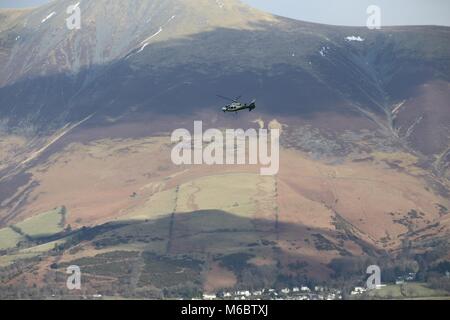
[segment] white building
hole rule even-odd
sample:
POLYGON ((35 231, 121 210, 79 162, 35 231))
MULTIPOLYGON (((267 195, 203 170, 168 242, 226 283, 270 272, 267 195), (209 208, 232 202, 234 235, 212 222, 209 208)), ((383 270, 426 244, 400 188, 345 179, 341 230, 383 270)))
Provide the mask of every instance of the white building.
POLYGON ((361 287, 355 287, 353 291, 352 290, 351 295, 356 295, 364 293, 366 290, 365 288, 361 287))
POLYGON ((244 296, 247 297, 251 296, 251 294, 248 290, 246 291, 238 291, 237 290, 236 295, 240 296, 244 296))

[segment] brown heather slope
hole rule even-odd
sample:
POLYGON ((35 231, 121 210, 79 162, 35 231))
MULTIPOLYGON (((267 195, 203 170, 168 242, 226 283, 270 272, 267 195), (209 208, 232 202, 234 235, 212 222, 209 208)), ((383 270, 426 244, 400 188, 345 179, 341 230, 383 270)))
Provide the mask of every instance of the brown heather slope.
MULTIPOLYGON (((72 142, 39 161, 25 171, 34 183, 27 191, 22 204, 7 224, 15 223, 58 206, 66 206, 68 213, 66 224, 76 228, 98 225, 112 221, 164 219, 174 212, 173 225, 166 224, 160 229, 166 242, 157 252, 173 254, 218 254, 240 250, 258 239, 272 241, 281 249, 280 253, 256 252, 256 265, 259 257, 281 262, 287 275, 291 271, 285 266, 300 261, 309 263, 304 272, 312 277, 322 279, 330 276, 331 272, 327 265, 332 259, 350 254, 357 256, 373 256, 377 250, 394 252, 402 248, 404 239, 419 245, 419 240, 448 236, 450 224, 440 207, 450 208, 449 199, 438 195, 427 183, 428 172, 418 167, 414 157, 405 153, 371 153, 362 161, 347 160, 332 164, 329 160, 318 160, 301 151, 282 148, 279 175, 268 180, 258 176, 258 166, 174 166, 170 159, 171 144, 168 136, 149 137, 118 139, 102 139, 85 142, 72 142), (246 223, 237 223, 213 215, 199 220, 183 213, 197 210, 225 210, 240 219, 246 219, 246 223), (223 234, 217 238, 208 232, 222 229, 223 234)), ((209 277, 213 276, 217 266, 212 265, 209 277)), ((89 248, 88 242, 80 247, 89 248)), ((7 216, 9 210, 0 213, 7 216)))

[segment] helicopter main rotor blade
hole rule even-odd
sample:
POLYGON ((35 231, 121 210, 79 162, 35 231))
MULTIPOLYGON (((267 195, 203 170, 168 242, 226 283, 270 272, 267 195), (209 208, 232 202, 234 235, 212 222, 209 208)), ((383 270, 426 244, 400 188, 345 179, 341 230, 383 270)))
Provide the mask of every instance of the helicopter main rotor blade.
POLYGON ((217 96, 217 97, 233 102, 237 102, 235 103, 239 102, 235 100, 224 96, 218 95, 217 96))

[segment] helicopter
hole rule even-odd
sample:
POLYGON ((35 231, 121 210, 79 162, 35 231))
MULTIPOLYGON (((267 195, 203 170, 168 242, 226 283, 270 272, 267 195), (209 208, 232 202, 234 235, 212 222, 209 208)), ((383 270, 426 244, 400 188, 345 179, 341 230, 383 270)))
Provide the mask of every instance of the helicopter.
POLYGON ((240 111, 248 109, 249 111, 250 112, 256 108, 256 99, 252 100, 249 104, 245 103, 242 103, 239 101, 242 96, 240 96, 234 99, 218 95, 217 94, 218 97, 232 102, 232 103, 222 108, 223 113, 230 112, 234 112, 236 113, 240 111))

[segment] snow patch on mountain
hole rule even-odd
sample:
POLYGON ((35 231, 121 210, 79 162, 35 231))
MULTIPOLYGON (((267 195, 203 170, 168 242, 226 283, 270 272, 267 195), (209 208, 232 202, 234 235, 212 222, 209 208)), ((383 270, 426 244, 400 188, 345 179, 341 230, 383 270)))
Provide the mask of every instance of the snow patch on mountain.
POLYGON ((347 36, 345 39, 348 41, 356 41, 361 42, 365 41, 365 39, 359 36, 347 36))
POLYGON ((175 19, 176 15, 172 15, 164 24, 164 25, 159 27, 159 30, 155 33, 153 34, 143 41, 141 43, 142 46, 141 47, 137 52, 138 53, 142 52, 149 44, 149 41, 153 38, 159 35, 163 30, 163 26, 164 26, 168 24, 168 23, 174 19, 175 19))
POLYGON ((56 12, 52 11, 54 12, 51 13, 40 22, 43 23, 44 23, 55 15, 56 15, 56 12))
POLYGON ((137 53, 138 53, 144 50, 146 46, 150 45, 149 44, 149 41, 153 38, 160 34, 163 30, 163 29, 161 26, 158 31, 143 41, 141 43, 142 47, 140 49, 137 53))

